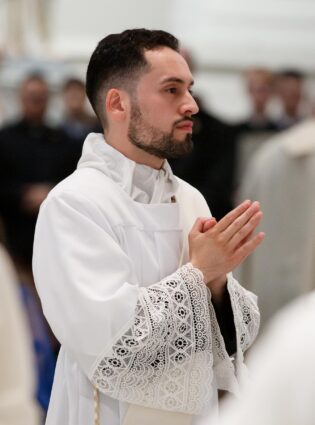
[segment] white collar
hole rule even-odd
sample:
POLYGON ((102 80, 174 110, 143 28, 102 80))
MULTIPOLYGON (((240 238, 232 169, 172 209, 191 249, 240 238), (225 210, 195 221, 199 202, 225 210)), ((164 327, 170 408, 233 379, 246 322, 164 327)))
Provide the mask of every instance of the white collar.
POLYGON ((172 197, 174 196, 178 188, 178 182, 176 178, 173 174, 170 166, 165 159, 162 169, 158 170, 142 164, 137 163, 128 158, 105 142, 103 134, 91 133, 87 137, 84 143, 82 155, 77 168, 89 167, 98 169, 109 177, 123 188, 130 196, 135 201, 142 203, 164 203, 171 202, 172 197))

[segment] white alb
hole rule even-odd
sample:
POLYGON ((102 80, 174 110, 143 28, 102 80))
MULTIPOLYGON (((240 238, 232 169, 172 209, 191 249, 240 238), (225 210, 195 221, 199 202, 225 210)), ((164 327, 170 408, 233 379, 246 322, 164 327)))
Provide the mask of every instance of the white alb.
POLYGON ((259 316, 255 296, 243 288, 228 274, 228 284, 237 336, 237 351, 234 362, 228 356, 211 301, 211 293, 204 284, 202 273, 189 264, 187 235, 197 217, 210 215, 207 205, 199 192, 173 175, 168 163, 160 171, 133 162, 108 145, 101 134, 90 134, 85 142, 83 154, 76 172, 53 189, 41 208, 35 236, 34 255, 34 275, 46 317, 62 346, 58 361, 52 397, 47 420, 47 425, 87 425, 93 422, 93 383, 100 391, 100 424, 121 425, 129 403, 194 415, 193 424, 202 424, 216 409, 218 387, 238 394, 240 381, 244 375, 243 352, 252 342, 258 332, 259 316), (179 267, 181 256, 184 265, 179 267))

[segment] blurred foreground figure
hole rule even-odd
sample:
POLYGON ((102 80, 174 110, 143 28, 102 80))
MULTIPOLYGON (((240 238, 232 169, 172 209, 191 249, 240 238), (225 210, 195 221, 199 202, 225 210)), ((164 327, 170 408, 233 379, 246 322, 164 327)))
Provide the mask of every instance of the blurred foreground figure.
POLYGON ((0 425, 35 425, 39 424, 39 410, 36 405, 35 400, 35 366, 33 360, 31 345, 31 338, 27 323, 27 319, 24 313, 17 286, 17 279, 13 270, 13 266, 8 256, 0 244, 0 338, 1 342, 0 347, 0 425))
POLYGON ((262 216, 258 203, 249 201, 244 202, 221 220, 212 219, 208 206, 200 192, 174 175, 166 159, 188 154, 192 148, 193 116, 199 111, 191 92, 193 79, 187 63, 179 53, 178 40, 167 32, 135 29, 109 35, 101 40, 92 55, 87 70, 87 94, 103 126, 103 134, 90 133, 84 142, 83 153, 76 171, 52 190, 42 205, 36 228, 33 263, 35 280, 46 316, 61 345, 46 425, 89 425, 95 416, 100 416, 100 425, 209 424, 209 417, 217 412, 219 389, 239 393, 240 384, 246 376, 243 353, 252 343, 258 331, 259 319, 255 296, 240 286, 230 272, 262 242, 264 233, 253 234, 262 216))
POLYGON ((315 355, 315 340, 314 336, 315 322, 315 292, 301 298, 283 311, 270 325, 266 333, 256 345, 250 354, 249 363, 249 368, 251 372, 251 381, 242 399, 232 403, 227 402, 220 421, 220 425, 315 425, 315 410, 314 406, 315 394, 315 387, 314 383, 315 369, 314 361, 315 355))
POLYGON ((278 135, 266 143, 253 159, 243 179, 240 191, 240 199, 252 197, 260 201, 264 214, 262 225, 266 234, 265 242, 256 252, 241 265, 237 273, 244 285, 252 290, 257 294, 261 311, 262 323, 266 322, 280 308, 293 299, 315 288, 315 198, 314 194, 315 182, 315 119, 310 119, 289 130, 278 135))

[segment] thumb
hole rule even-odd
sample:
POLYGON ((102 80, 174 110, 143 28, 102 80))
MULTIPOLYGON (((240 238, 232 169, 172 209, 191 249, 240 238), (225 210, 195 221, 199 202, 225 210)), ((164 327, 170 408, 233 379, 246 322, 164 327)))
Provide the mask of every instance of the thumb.
POLYGON ((217 224, 217 220, 213 217, 211 218, 206 220, 203 224, 202 233, 204 233, 212 228, 217 224))
POLYGON ((193 234, 199 233, 203 233, 204 223, 208 221, 209 221, 209 219, 205 217, 200 217, 198 218, 197 218, 194 224, 191 229, 190 233, 193 234))

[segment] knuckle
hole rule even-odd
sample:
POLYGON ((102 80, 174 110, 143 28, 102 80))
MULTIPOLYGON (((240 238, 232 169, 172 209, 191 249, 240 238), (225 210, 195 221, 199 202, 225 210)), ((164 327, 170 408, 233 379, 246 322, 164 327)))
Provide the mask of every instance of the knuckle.
POLYGON ((233 229, 237 229, 239 227, 240 223, 240 219, 237 219, 231 224, 232 228, 233 229))
POLYGON ((243 237, 244 236, 247 234, 247 230, 246 227, 242 227, 238 232, 239 236, 243 237))
POLYGON ((219 245, 223 245, 224 243, 224 238, 222 234, 218 234, 220 235, 217 235, 216 240, 219 245))

